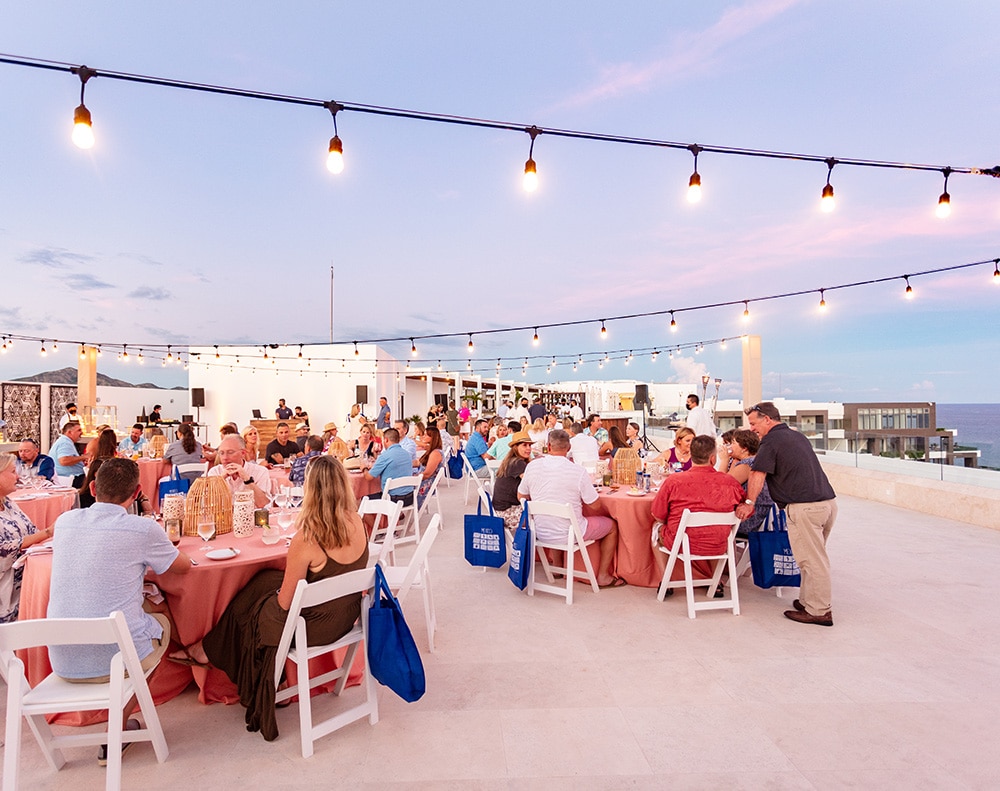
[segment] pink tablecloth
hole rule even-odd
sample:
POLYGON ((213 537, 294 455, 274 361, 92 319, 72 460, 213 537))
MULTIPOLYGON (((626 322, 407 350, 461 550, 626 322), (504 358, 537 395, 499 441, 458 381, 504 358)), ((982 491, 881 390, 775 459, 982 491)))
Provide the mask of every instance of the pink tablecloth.
MULTIPOLYGON (((616 520, 619 528, 619 540, 615 562, 615 573, 632 585, 647 587, 657 587, 661 580, 655 566, 650 538, 653 521, 651 510, 655 494, 632 497, 623 488, 616 492, 601 493, 595 505, 585 507, 584 514, 598 514, 610 516, 616 520)), ((597 543, 590 546, 591 558, 596 567, 599 556, 597 543)))
POLYGON ((39 531, 45 530, 53 524, 58 516, 77 505, 77 494, 75 490, 61 491, 18 491, 12 494, 11 498, 31 521, 39 531))
POLYGON ((140 474, 140 484, 143 494, 149 499, 152 504, 154 509, 158 510, 159 499, 158 492, 158 487, 159 479, 165 475, 169 475, 169 468, 167 473, 163 473, 164 463, 162 459, 146 459, 144 458, 137 461, 140 474))
MULTIPOLYGON (((261 542, 259 531, 253 537, 238 539, 226 534, 208 543, 213 550, 233 546, 241 551, 236 558, 216 562, 205 558, 205 543, 196 537, 183 537, 179 548, 200 563, 184 575, 149 576, 166 596, 177 630, 174 641, 185 646, 201 639, 219 619, 231 600, 258 571, 269 568, 284 569, 287 550, 284 541, 268 547, 261 542)), ((199 686, 199 700, 206 704, 215 702, 234 703, 239 699, 236 687, 224 673, 214 668, 187 667, 164 659, 149 678, 149 686, 155 702, 159 704, 174 698, 193 681, 199 686)), ((21 594, 19 619, 45 618, 47 612, 52 555, 30 556, 24 570, 21 594)), ((47 650, 40 648, 21 652, 29 684, 33 686, 51 673, 47 650)), ((86 725, 106 720, 106 712, 76 712, 58 715, 49 721, 69 725, 86 725)), ((348 684, 358 683, 363 669, 363 656, 359 653, 348 684)), ((334 668, 328 659, 321 658, 318 673, 334 668)), ((294 667, 289 663, 289 681, 295 683, 294 667)), ((341 662, 346 649, 335 656, 335 661, 341 662)))

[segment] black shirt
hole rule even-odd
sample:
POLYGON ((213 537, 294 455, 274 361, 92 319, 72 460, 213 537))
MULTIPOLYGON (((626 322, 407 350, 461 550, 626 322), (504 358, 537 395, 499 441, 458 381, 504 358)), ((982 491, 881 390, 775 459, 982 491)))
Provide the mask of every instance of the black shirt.
POLYGON ((527 461, 520 458, 512 460, 508 466, 504 476, 496 478, 494 487, 493 502, 494 509, 498 511, 505 510, 519 504, 519 500, 517 496, 517 489, 521 481, 521 477, 527 465, 527 461))
POLYGON ((527 409, 532 422, 540 418, 544 419, 546 412, 544 405, 540 404, 533 404, 527 409))
POLYGON ((276 418, 280 420, 287 420, 291 418, 293 413, 291 409, 286 407, 278 407, 275 411, 276 418))
POLYGON ((836 495, 830 484, 808 439, 801 433, 793 430, 783 423, 778 423, 761 439, 761 443, 752 466, 753 471, 767 473, 766 481, 771 498, 782 508, 791 503, 809 503, 834 499, 836 495))
POLYGON ((298 446, 295 442, 290 441, 283 445, 280 444, 277 439, 273 439, 266 447, 265 456, 268 462, 274 462, 273 458, 274 454, 281 454, 283 460, 295 457, 300 452, 298 446))

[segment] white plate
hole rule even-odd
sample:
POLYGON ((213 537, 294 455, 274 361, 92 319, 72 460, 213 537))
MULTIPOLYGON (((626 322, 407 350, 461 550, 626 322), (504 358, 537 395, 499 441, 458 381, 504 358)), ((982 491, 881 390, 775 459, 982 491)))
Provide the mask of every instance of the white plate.
POLYGON ((210 551, 205 554, 206 558, 216 561, 230 559, 235 557, 239 554, 239 550, 227 548, 225 549, 219 549, 210 551))
POLYGON ((637 491, 630 489, 626 491, 627 496, 640 497, 645 496, 646 492, 644 491, 637 491))

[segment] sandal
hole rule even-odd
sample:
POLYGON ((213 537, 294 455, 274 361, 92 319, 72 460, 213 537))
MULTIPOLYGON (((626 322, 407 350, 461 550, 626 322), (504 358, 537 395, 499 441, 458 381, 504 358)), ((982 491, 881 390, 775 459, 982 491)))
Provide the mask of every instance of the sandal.
POLYGON ((620 577, 615 576, 609 584, 603 585, 598 585, 599 589, 616 588, 622 587, 628 585, 627 581, 620 577))
POLYGON ((202 667, 206 668, 211 667, 210 663, 197 661, 190 653, 187 646, 182 646, 181 649, 185 655, 184 657, 176 657, 169 654, 166 658, 170 661, 182 665, 192 667, 202 667))

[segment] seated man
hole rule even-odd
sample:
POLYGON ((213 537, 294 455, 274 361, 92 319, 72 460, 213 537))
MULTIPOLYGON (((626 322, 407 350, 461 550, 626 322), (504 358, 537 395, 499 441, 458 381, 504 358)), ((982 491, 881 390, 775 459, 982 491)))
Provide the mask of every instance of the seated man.
MULTIPOLYGON (((84 618, 105 617, 118 610, 124 614, 142 666, 146 670, 156 666, 166 650, 172 631, 165 607, 151 604, 142 594, 145 574, 149 569, 158 574, 183 574, 189 571, 192 560, 170 543, 163 529, 152 520, 128 514, 127 510, 141 491, 138 465, 129 459, 111 458, 104 460, 90 489, 98 501, 88 509, 75 509, 60 515, 55 524, 50 590, 47 616, 53 618, 84 618)), ((49 656, 54 673, 70 682, 107 682, 112 658, 118 647, 107 645, 67 645, 50 647, 49 656)), ((136 705, 134 697, 125 711, 125 728, 131 730, 127 717, 136 705)), ((107 760, 105 748, 100 760, 107 760)))
POLYGON ((271 464, 283 465, 285 461, 295 458, 300 452, 297 443, 289 439, 290 429, 288 424, 284 422, 276 424, 275 439, 268 443, 265 452, 265 457, 271 464))
POLYGON ((32 476, 42 477, 52 481, 55 474, 55 465, 52 458, 40 453, 38 444, 32 439, 23 439, 20 444, 16 465, 16 470, 19 478, 26 478, 32 476))
POLYGON ((489 455, 485 437, 489 428, 489 421, 481 418, 476 420, 475 424, 465 448, 466 455, 471 466, 477 477, 482 478, 490 478, 486 460, 489 455))
POLYGON ((255 463, 247 461, 245 457, 246 443, 239 434, 226 435, 220 443, 216 452, 217 464, 208 471, 207 475, 223 477, 229 486, 231 493, 248 490, 253 492, 255 508, 261 508, 267 505, 270 499, 271 483, 267 469, 255 463))
POLYGON ((305 444, 306 451, 304 455, 298 457, 293 460, 289 475, 290 482, 295 486, 303 486, 304 482, 306 467, 310 460, 315 457, 323 454, 323 441, 321 437, 313 435, 307 438, 305 444))
POLYGON ((570 443, 571 447, 570 456, 575 463, 582 464, 596 463, 599 459, 600 447, 597 440, 591 435, 584 433, 582 424, 578 422, 573 422, 569 430, 571 436, 570 443))
MULTIPOLYGON (((747 497, 743 488, 733 477, 715 469, 716 457, 716 443, 714 437, 703 435, 694 438, 691 443, 692 466, 689 470, 669 475, 662 485, 653 502, 652 515, 656 521, 662 523, 657 545, 672 548, 684 509, 694 512, 731 512, 747 497)), ((728 525, 695 527, 687 530, 692 554, 722 555, 726 550, 730 529, 728 525)), ((712 576, 714 563, 706 561, 699 561, 692 564, 694 576, 704 579, 712 576)), ((661 578, 666 566, 666 555, 655 548, 653 554, 661 578)), ((683 579, 683 568, 677 563, 675 570, 680 569, 678 579, 683 579)))
POLYGON ((398 419, 394 422, 393 426, 400 435, 399 445, 411 456, 412 466, 417 466, 418 453, 415 441, 409 435, 409 421, 405 419, 398 419))
POLYGON ((304 454, 305 450, 306 441, 309 436, 309 425, 303 422, 298 422, 295 427, 295 442, 299 452, 304 454))
POLYGON ((73 479, 72 485, 76 488, 82 486, 84 479, 84 467, 87 457, 80 454, 76 444, 82 436, 82 429, 80 423, 71 420, 63 426, 60 435, 50 448, 48 455, 54 460, 55 474, 62 477, 69 477, 73 479))
POLYGON ((149 443, 143 434, 144 430, 144 426, 139 423, 135 423, 132 427, 129 435, 121 440, 118 445, 118 451, 127 457, 132 457, 141 456, 144 452, 149 443))
MULTIPOLYGON (((568 503, 572 508, 585 540, 599 541, 600 558, 596 574, 599 587, 618 587, 626 584, 625 580, 610 574, 618 542, 618 527, 616 522, 608 516, 583 516, 582 505, 593 503, 599 498, 589 475, 584 469, 567 458, 570 447, 570 439, 566 431, 556 429, 548 434, 548 454, 532 461, 526 467, 517 491, 520 499, 557 503, 568 503)), ((547 542, 566 541, 569 522, 557 517, 539 516, 535 521, 537 538, 547 542)))
MULTIPOLYGON (((378 478, 384 492, 387 480, 414 476, 413 464, 409 454, 399 444, 399 432, 394 428, 389 428, 383 431, 383 449, 370 469, 364 471, 364 478, 371 480, 378 478)), ((413 504, 414 486, 402 486, 389 490, 390 499, 396 502, 401 502, 405 507, 413 504)))

